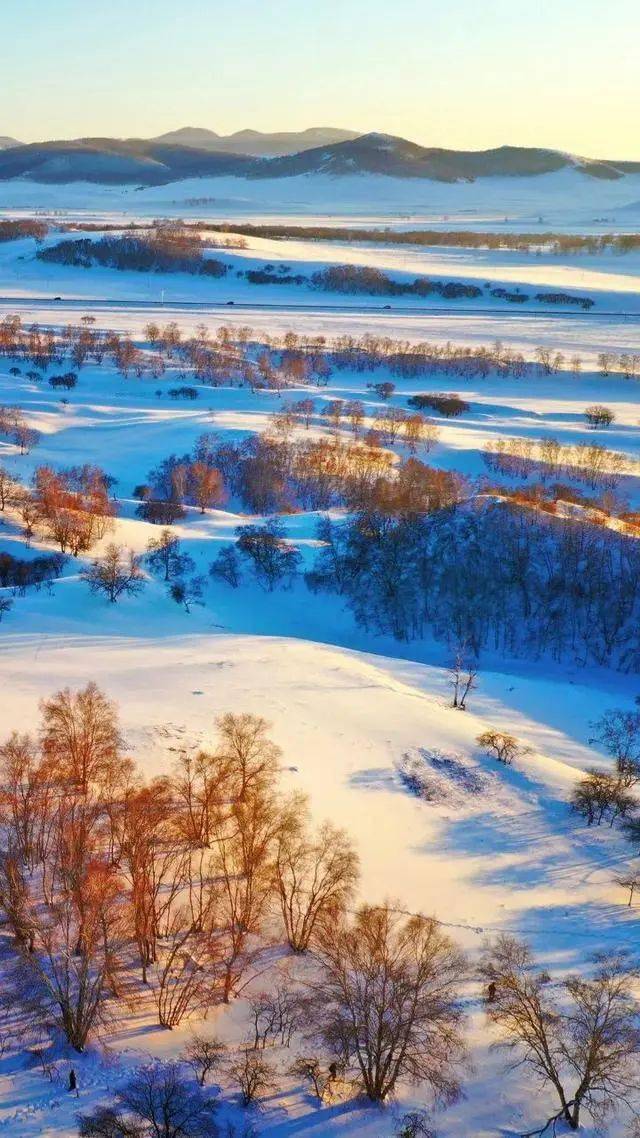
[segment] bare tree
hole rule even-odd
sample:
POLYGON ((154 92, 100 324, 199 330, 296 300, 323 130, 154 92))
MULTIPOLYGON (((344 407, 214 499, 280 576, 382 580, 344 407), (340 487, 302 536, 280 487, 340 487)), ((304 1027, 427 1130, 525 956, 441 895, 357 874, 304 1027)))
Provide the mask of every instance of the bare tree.
POLYGON ((287 588, 291 586, 296 576, 301 559, 301 555, 295 546, 286 539, 284 528, 279 518, 271 518, 262 526, 248 525, 236 527, 237 539, 236 548, 252 567, 254 575, 260 586, 271 593, 276 585, 287 588))
POLYGON ((402 1116, 394 1133, 395 1138, 436 1138, 436 1133, 430 1124, 428 1116, 423 1111, 410 1111, 402 1116))
POLYGON ((219 1065, 225 1050, 224 1044, 219 1039, 210 1039, 194 1033, 183 1054, 185 1061, 192 1069, 200 1086, 204 1086, 208 1077, 219 1065))
POLYGON ((273 786, 279 770, 281 751, 268 737, 269 724, 263 718, 246 713, 240 714, 227 713, 216 720, 219 737, 217 754, 229 764, 234 782, 233 797, 241 802, 257 789, 273 786))
POLYGON ((232 994, 237 991, 243 975, 261 956, 263 947, 260 937, 273 892, 273 846, 280 819, 270 795, 259 794, 254 791, 251 798, 233 803, 223 831, 217 839, 214 862, 215 872, 210 883, 206 920, 215 953, 221 963, 224 1002, 229 1002, 232 994))
POLYGON ((621 782, 628 788, 640 781, 640 712, 617 709, 610 709, 599 719, 590 725, 595 734, 595 738, 600 742, 615 761, 618 775, 621 782))
POLYGON ((628 873, 621 876, 616 879, 617 883, 622 887, 629 890, 629 895, 627 904, 630 908, 632 905, 635 891, 640 888, 640 872, 636 869, 630 869, 628 873))
POLYGON ((280 984, 273 993, 261 992, 252 997, 250 1001, 251 1016, 254 1028, 253 1049, 265 1048, 270 1040, 283 1046, 289 1047, 293 1036, 303 1023, 305 1014, 304 1003, 299 992, 287 985, 280 984))
POLYGON ((210 466, 203 462, 196 461, 190 464, 189 475, 192 495, 196 504, 200 509, 202 515, 207 508, 218 507, 224 502, 225 494, 222 477, 219 471, 214 467, 210 466))
POLYGON ((42 720, 41 743, 43 754, 60 778, 73 784, 83 795, 87 795, 92 784, 103 791, 118 779, 124 779, 130 768, 130 763, 122 757, 122 743, 116 707, 93 682, 89 682, 85 688, 74 692, 67 687, 40 703, 42 720))
POLYGON ((42 810, 43 772, 40 753, 34 739, 28 735, 19 735, 14 732, 0 748, 0 774, 2 789, 0 796, 0 819, 10 832, 12 849, 31 871, 35 866, 36 854, 35 849, 42 810))
POLYGON ((160 573, 166 583, 194 569, 194 563, 190 556, 181 552, 180 541, 169 529, 163 529, 157 538, 152 538, 148 541, 146 559, 148 564, 154 573, 160 573))
POLYGON ((313 1005, 321 1039, 347 1064, 354 1061, 362 1087, 372 1101, 384 1101, 393 1091, 399 1078, 403 1077, 428 1084, 436 1097, 448 1102, 456 1098, 459 1088, 459 1065, 464 1052, 460 1030, 461 1012, 455 997, 467 969, 462 954, 434 920, 421 916, 401 917, 390 908, 362 906, 353 922, 343 920, 324 933, 316 950, 321 971, 313 1005))
POLYGON ((129 1082, 115 1093, 115 1106, 99 1107, 91 1114, 79 1116, 79 1131, 82 1138, 217 1138, 216 1103, 214 1099, 186 1082, 178 1063, 162 1063, 157 1061, 146 1067, 140 1068, 129 1082))
POLYGON ((260 1051, 247 1047, 241 1051, 239 1055, 228 1067, 228 1073, 232 1081, 239 1086, 242 1104, 246 1107, 251 1105, 274 1086, 275 1080, 273 1068, 260 1051))
POLYGON ((552 985, 548 974, 538 969, 527 945, 505 934, 487 946, 481 972, 485 980, 494 985, 494 998, 487 1006, 487 1016, 500 1029, 502 1045, 512 1049, 540 1082, 555 1094, 560 1108, 545 1124, 530 1134, 541 1134, 558 1119, 563 1119, 572 1130, 578 1130, 583 1107, 596 1123, 626 1100, 628 1092, 635 1083, 640 1044, 637 1002, 632 992, 638 971, 619 955, 597 960, 592 977, 573 976, 552 985))
POLYGON ((338 917, 353 894, 358 877, 359 865, 358 858, 346 833, 329 822, 322 824, 315 838, 306 833, 305 818, 296 825, 284 827, 278 838, 275 868, 277 888, 286 935, 290 946, 296 952, 306 952, 318 923, 330 921, 338 917))
POLYGON ((233 588, 237 588, 241 582, 242 574, 239 558, 235 548, 231 546, 225 546, 220 551, 210 566, 209 573, 212 579, 222 580, 233 588))
POLYGON ((148 787, 134 788, 127 793, 122 804, 118 853, 121 870, 129 888, 127 899, 131 930, 138 950, 144 983, 148 982, 148 967, 158 961, 157 945, 161 935, 169 931, 176 906, 188 880, 188 853, 175 818, 176 809, 171 786, 166 780, 156 779, 148 787))
POLYGON ((4 466, 0 466, 0 511, 4 511, 6 507, 12 500, 18 488, 18 483, 4 466))
POLYGON ((477 687, 477 681, 478 669, 476 660, 470 656, 466 643, 461 643, 455 650, 453 662, 449 670, 449 682, 453 689, 453 707, 462 710, 466 710, 466 701, 471 691, 477 687))
POLYGON ((616 777, 604 771, 592 770, 575 785, 570 801, 572 810, 585 819, 588 825, 601 825, 603 821, 608 821, 611 827, 617 818, 625 818, 637 804, 636 799, 616 777))
POLYGON ((310 1083, 317 1098, 321 1102, 323 1101, 329 1079, 324 1073, 320 1059, 316 1056, 299 1056, 290 1068, 290 1074, 297 1078, 301 1078, 310 1083))
POLYGON ((177 815, 174 808, 174 821, 190 846, 194 849, 208 850, 214 838, 218 834, 233 801, 237 789, 236 754, 222 746, 213 752, 200 751, 195 754, 181 753, 176 765, 171 784, 178 810, 177 815))
POLYGON ((596 429, 609 426, 615 421, 615 413, 608 407, 597 403, 586 408, 584 413, 588 424, 591 428, 596 429))
POLYGON ((151 973, 150 982, 158 1012, 158 1020, 161 1026, 171 1030, 179 1025, 185 1017, 212 1002, 216 986, 210 943, 194 931, 189 915, 184 909, 177 909, 172 915, 151 973))
POLYGON ((135 555, 132 550, 127 551, 123 548, 112 543, 108 545, 102 558, 94 560, 89 568, 80 575, 89 585, 92 592, 102 593, 114 604, 122 595, 136 595, 143 589, 145 581, 144 573, 141 566, 141 558, 135 555))

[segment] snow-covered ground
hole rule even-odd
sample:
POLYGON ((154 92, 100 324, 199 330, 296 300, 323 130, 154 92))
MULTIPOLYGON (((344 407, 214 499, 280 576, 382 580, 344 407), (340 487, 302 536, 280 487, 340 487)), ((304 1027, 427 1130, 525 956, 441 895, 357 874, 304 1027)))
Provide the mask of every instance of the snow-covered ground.
MULTIPOLYGON (((428 641, 404 645, 357 630, 339 598, 310 595, 302 586, 268 595, 246 583, 236 590, 208 582, 203 603, 186 614, 154 579, 140 596, 112 605, 90 594, 78 575, 81 558, 50 588, 20 596, 0 626, 0 698, 2 734, 36 727, 38 699, 65 685, 78 688, 92 678, 118 703, 128 750, 148 775, 169 769, 177 746, 211 740, 215 716, 225 711, 251 711, 267 718, 284 753, 283 789, 306 791, 316 819, 330 818, 350 831, 362 860, 361 896, 437 916, 473 958, 486 935, 506 928, 526 936, 550 970, 581 969, 595 950, 637 949, 640 921, 617 882, 630 850, 617 830, 589 829, 568 811, 567 798, 580 771, 610 762, 590 742, 590 723, 609 707, 632 708, 640 687, 635 676, 486 656, 466 714, 451 709, 446 647, 428 641), (437 749, 460 756, 483 776, 485 791, 477 797, 454 786, 438 805, 419 801, 405 792, 395 767, 403 756, 437 749), (503 769, 480 753, 474 739, 490 725, 513 732, 532 750, 503 769)), ((397 380, 392 405, 403 406, 414 391, 456 390, 472 407, 461 419, 444 421, 429 462, 474 476, 483 472, 481 448, 490 437, 552 435, 564 443, 594 440, 584 423, 585 406, 603 402, 615 412, 615 423, 597 440, 640 460, 639 382, 595 373, 598 351, 640 351, 638 320, 615 314, 640 311, 639 258, 542 258, 477 251, 406 251, 251 241, 247 249, 222 254, 235 265, 283 260, 297 271, 350 259, 396 272, 563 288, 596 295, 599 315, 522 312, 488 306, 479 313, 378 310, 363 299, 325 297, 334 312, 291 289, 253 288, 242 281, 205 282, 186 277, 61 268, 35 261, 29 241, 0 246, 0 315, 19 310, 24 320, 58 323, 88 314, 101 326, 138 334, 148 319, 175 320, 189 333, 198 325, 250 324, 259 332, 381 333, 402 339, 486 343, 499 339, 531 355, 539 343, 584 357, 581 377, 397 380), (71 314, 51 301, 54 294, 83 301, 71 314), (178 303, 195 299, 210 307, 191 313, 178 303), (228 311, 214 308, 231 297, 238 303, 228 311)), ((0 359, 0 405, 18 403, 43 439, 29 456, 0 440, 0 461, 26 484, 37 464, 97 463, 118 479, 116 540, 142 553, 153 529, 134 515, 133 489, 166 454, 188 452, 203 430, 233 438, 264 429, 279 397, 232 387, 200 388, 197 402, 174 404, 165 393, 176 378, 124 380, 107 366, 82 368, 76 390, 61 396, 8 370, 11 361, 0 359)), ((83 1056, 72 1058, 80 1079, 80 1100, 70 1099, 63 1086, 71 1056, 61 1056, 53 1081, 11 1057, 0 1057, 0 1128, 17 1138, 74 1134, 74 1113, 108 1095, 128 1067, 151 1055, 177 1055, 190 1029, 163 1033, 143 1006, 83 1056)), ((572 218, 575 226, 640 200, 640 180, 582 186, 558 174, 541 185, 486 186, 406 186, 374 185, 342 188, 342 212, 373 216, 490 209, 493 215, 539 216, 572 218)), ((136 193, 93 187, 2 186, 0 206, 159 214, 175 196, 180 216, 202 216, 186 199, 216 194, 215 216, 263 215, 286 214, 322 213, 322 190, 285 183, 165 187, 136 193)), ((466 1079, 464 1100, 435 1119, 443 1138, 520 1133, 548 1115, 551 1100, 531 1088, 526 1070, 504 1073, 504 1058, 492 1051, 476 985, 465 991, 473 1066, 466 1079)), ((284 1055, 279 1089, 254 1118, 259 1130, 276 1138, 342 1135, 387 1138, 406 1105, 422 1102, 420 1087, 405 1091, 385 1112, 344 1101, 316 1108, 287 1071, 284 1055)), ((244 517, 229 510, 191 511, 174 529, 201 574, 244 517)), ((381 402, 366 386, 371 375, 336 371, 327 388, 290 391, 287 398, 362 399, 371 418, 381 402)), ((228 1009, 214 1009, 206 1027, 227 1040, 243 1040, 249 1027, 243 999, 228 1009)), ((287 517, 286 528, 308 561, 313 555, 316 514, 287 517)), ((0 550, 21 551, 24 543, 14 518, 0 522, 0 550)), ((623 487, 632 505, 640 508, 640 481, 629 474, 623 487)), ((624 1121, 609 1132, 624 1134, 624 1121)))
POLYGON ((589 177, 570 169, 543 176, 483 178, 471 183, 446 184, 422 179, 400 179, 377 175, 345 177, 311 175, 274 179, 247 179, 234 177, 198 178, 155 187, 107 186, 92 184, 49 185, 25 180, 14 180, 0 184, 0 210, 56 210, 61 214, 119 212, 128 216, 167 216, 273 218, 280 216, 306 218, 359 219, 366 223, 382 217, 395 224, 444 222, 464 224, 518 222, 568 225, 572 227, 612 224, 633 226, 640 212, 640 174, 610 181, 589 177))

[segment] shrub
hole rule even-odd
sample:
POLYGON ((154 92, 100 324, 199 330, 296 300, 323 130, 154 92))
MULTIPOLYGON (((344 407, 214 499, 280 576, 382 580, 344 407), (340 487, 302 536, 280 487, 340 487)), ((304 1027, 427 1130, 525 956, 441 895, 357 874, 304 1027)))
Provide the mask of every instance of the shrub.
POLYGON ((602 427, 608 427, 615 421, 615 415, 611 409, 603 405, 595 404, 586 408, 585 413, 585 417, 589 426, 595 429, 602 427))
POLYGON ((408 405, 419 411, 430 409, 436 411, 445 417, 456 417, 470 410, 470 404, 462 399, 457 394, 449 393, 440 393, 428 394, 416 394, 408 399, 408 405))
POLYGON ((575 787, 570 800, 571 808, 587 821, 587 825, 601 825, 603 821, 608 821, 611 827, 617 818, 627 816, 637 803, 633 795, 612 775, 605 771, 591 770, 575 787))
POLYGON ((494 729, 490 729, 477 736, 476 742, 489 754, 494 756, 497 760, 507 765, 511 765, 513 759, 523 753, 523 749, 515 736, 494 729))

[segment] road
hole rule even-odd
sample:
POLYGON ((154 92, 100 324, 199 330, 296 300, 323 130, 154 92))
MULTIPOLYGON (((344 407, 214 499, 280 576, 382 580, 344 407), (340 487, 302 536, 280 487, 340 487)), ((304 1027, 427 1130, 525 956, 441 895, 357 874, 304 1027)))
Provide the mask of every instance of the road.
POLYGON ((573 308, 539 308, 515 309, 506 304, 500 307, 494 306, 439 305, 407 306, 380 304, 305 304, 282 301, 278 303, 235 301, 231 304, 225 301, 170 300, 163 303, 159 300, 127 299, 57 298, 50 296, 8 297, 0 295, 0 308, 12 312, 28 311, 37 308, 53 306, 62 311, 99 311, 124 310, 133 312, 164 311, 212 313, 230 312, 272 312, 276 313, 303 312, 321 315, 401 317, 465 316, 478 317, 507 318, 511 321, 529 321, 532 317, 549 320, 570 318, 607 321, 611 323, 640 324, 640 312, 586 310, 573 308))

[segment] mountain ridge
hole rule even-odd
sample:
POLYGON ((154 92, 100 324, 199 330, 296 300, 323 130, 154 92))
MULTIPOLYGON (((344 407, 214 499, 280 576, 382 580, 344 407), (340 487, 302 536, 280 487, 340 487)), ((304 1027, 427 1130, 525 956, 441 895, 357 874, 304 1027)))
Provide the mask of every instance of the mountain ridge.
MULTIPOLYGON (((14 145, 0 150, 0 181, 19 179, 47 183, 61 183, 83 181, 117 185, 160 185, 191 178, 232 176, 250 179, 274 179, 320 174, 336 177, 371 174, 404 179, 421 179, 447 183, 470 182, 489 177, 533 177, 571 169, 587 177, 612 181, 640 172, 640 162, 589 159, 546 148, 506 146, 477 151, 429 148, 396 136, 374 132, 281 155, 257 156, 241 152, 228 152, 212 146, 188 146, 171 141, 171 133, 156 139, 120 139, 93 137, 14 145)), ((196 135, 205 128, 181 128, 196 135)), ((243 137, 260 133, 236 132, 243 137)), ((307 135, 326 128, 311 128, 307 135)))

